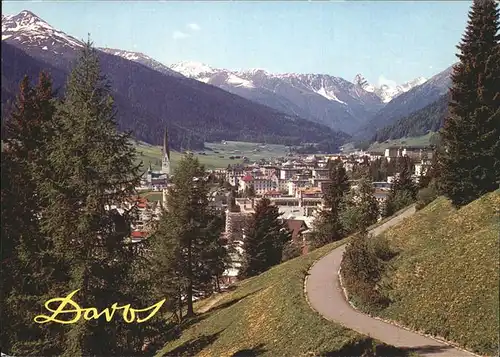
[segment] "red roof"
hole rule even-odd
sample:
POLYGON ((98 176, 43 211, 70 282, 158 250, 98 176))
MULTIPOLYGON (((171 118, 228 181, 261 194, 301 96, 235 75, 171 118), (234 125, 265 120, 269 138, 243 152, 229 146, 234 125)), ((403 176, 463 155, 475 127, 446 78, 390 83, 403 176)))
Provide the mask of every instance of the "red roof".
POLYGON ((248 182, 253 180, 253 179, 252 175, 248 174, 246 175, 242 178, 243 181, 248 182))
POLYGON ((132 234, 132 238, 145 238, 146 236, 146 232, 138 231, 133 231, 132 234))
POLYGON ((306 224, 303 220, 289 219, 285 221, 287 225, 289 230, 291 231, 293 240, 297 240, 299 236, 300 233, 308 228, 306 224))

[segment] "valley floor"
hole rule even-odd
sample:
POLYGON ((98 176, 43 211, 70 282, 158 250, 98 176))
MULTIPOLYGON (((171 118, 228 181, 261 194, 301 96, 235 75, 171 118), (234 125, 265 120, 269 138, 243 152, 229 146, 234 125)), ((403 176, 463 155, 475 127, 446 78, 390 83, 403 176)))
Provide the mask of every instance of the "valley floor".
MULTIPOLYGON (((248 142, 227 141, 224 143, 205 143, 206 149, 203 151, 194 151, 195 156, 199 159, 200 163, 204 165, 206 169, 225 168, 230 164, 233 165, 243 162, 243 157, 247 157, 252 162, 257 161, 263 158, 268 159, 278 157, 284 157, 288 152, 287 147, 283 145, 254 143, 248 142)), ((161 169, 161 161, 162 155, 160 146, 155 146, 143 143, 134 143, 138 152, 138 161, 143 161, 143 169, 147 169, 150 163, 155 170, 161 169)), ((172 168, 175 169, 177 162, 182 158, 182 153, 175 151, 171 151, 172 168)))

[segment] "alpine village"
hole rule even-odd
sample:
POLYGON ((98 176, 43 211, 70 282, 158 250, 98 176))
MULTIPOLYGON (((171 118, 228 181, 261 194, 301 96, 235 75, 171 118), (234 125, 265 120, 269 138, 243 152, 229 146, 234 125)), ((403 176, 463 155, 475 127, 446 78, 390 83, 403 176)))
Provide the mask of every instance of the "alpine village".
POLYGON ((144 54, 94 46, 91 37, 81 40, 53 27, 30 10, 2 16, 1 300, 1 356, 291 356, 499 356, 500 129, 500 36, 499 3, 493 0, 474 0, 469 3, 468 22, 457 48, 456 63, 429 79, 421 78, 398 88, 398 93, 369 85, 360 74, 353 83, 331 75, 273 74, 263 70, 231 71, 188 62, 168 67, 144 54), (269 82, 287 90, 264 91, 269 82))

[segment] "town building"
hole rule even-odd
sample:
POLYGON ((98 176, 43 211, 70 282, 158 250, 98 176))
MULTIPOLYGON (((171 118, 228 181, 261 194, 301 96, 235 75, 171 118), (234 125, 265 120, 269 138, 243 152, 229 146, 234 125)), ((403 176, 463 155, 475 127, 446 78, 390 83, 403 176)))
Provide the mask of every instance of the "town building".
POLYGON ((162 151, 162 166, 160 171, 153 171, 151 164, 145 174, 141 180, 141 185, 137 190, 147 190, 160 191, 167 187, 169 181, 170 173, 170 168, 171 164, 170 159, 170 153, 168 137, 168 131, 165 127, 164 139, 162 151))

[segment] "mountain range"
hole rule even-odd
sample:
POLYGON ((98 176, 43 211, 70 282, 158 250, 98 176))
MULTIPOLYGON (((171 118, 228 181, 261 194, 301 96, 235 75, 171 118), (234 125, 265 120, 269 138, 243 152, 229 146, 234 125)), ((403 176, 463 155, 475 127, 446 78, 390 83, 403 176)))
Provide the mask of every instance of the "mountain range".
MULTIPOLYGON (((421 76, 401 85, 372 85, 359 73, 352 82, 327 74, 271 73, 263 69, 235 70, 216 68, 197 62, 181 62, 168 66, 142 53, 119 49, 98 48, 102 70, 113 83, 115 100, 120 113, 119 122, 121 129, 132 130, 138 139, 153 143, 161 142, 161 127, 168 124, 171 128, 174 147, 188 144, 194 148, 206 141, 219 140, 266 140, 270 142, 315 142, 328 140, 340 143, 352 134, 355 139, 371 139, 376 131, 391 125, 440 99, 450 86, 451 67, 427 80, 421 76)), ((36 75, 32 69, 49 68, 53 75, 55 83, 63 89, 65 77, 72 67, 83 42, 53 27, 29 11, 24 11, 14 16, 2 16, 2 102, 2 109, 7 98, 11 99, 24 72, 36 75)))
MULTIPOLYGON (((169 126, 169 135, 173 148, 201 148, 205 141, 231 140, 262 141, 277 143, 298 144, 303 141, 309 142, 328 141, 341 145, 348 137, 345 133, 334 131, 327 126, 316 124, 296 116, 287 115, 269 107, 253 102, 213 86, 173 73, 166 68, 159 69, 156 62, 148 61, 140 63, 138 58, 124 58, 125 54, 122 50, 119 55, 111 54, 109 50, 104 51, 98 50, 101 70, 111 82, 116 105, 119 113, 117 120, 121 130, 131 130, 137 139, 156 144, 161 143, 164 125, 169 126)), ((60 88, 60 93, 64 91, 65 78, 73 66, 84 43, 54 28, 31 12, 23 11, 15 16, 2 16, 2 109, 6 108, 7 101, 12 100, 17 90, 17 86, 26 72, 35 78, 39 70, 46 69, 52 74, 56 88, 60 88)))
POLYGON ((189 61, 172 64, 170 68, 186 76, 218 87, 251 100, 271 107, 291 115, 296 115, 352 134, 366 123, 368 119, 383 107, 390 100, 424 82, 424 78, 420 77, 412 81, 396 87, 383 86, 377 87, 368 84, 362 75, 357 75, 353 83, 342 78, 324 74, 302 74, 292 73, 274 74, 262 69, 256 69, 237 71, 212 67, 202 63, 189 61))

